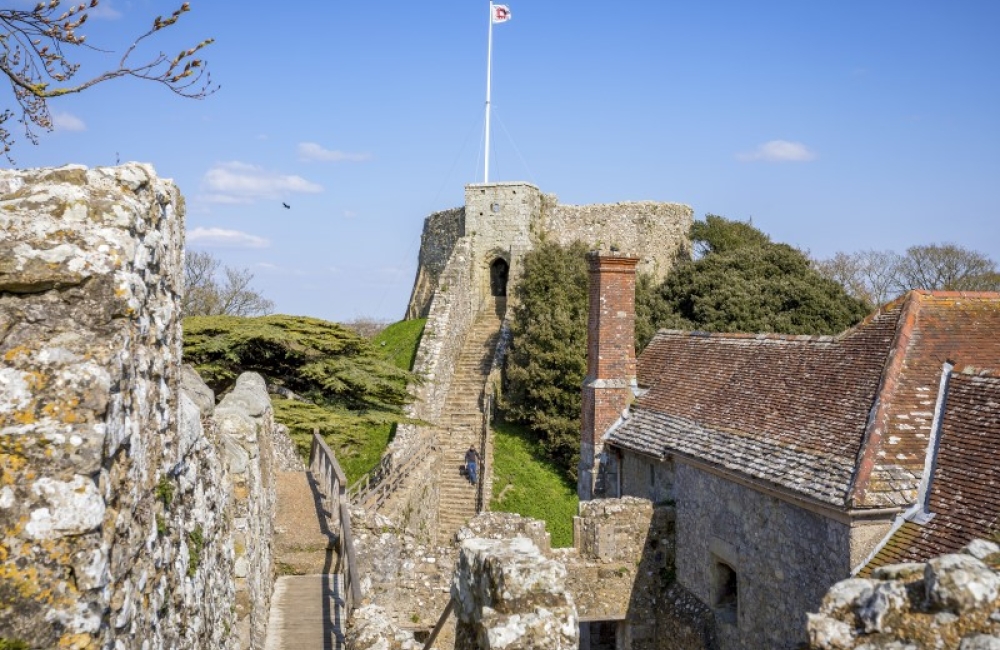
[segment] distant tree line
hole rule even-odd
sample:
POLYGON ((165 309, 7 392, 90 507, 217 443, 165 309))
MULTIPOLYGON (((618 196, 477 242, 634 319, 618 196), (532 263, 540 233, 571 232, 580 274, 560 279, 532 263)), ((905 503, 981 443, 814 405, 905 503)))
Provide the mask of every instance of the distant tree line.
POLYGON ((814 266, 823 275, 842 284, 849 294, 874 306, 881 305, 912 289, 967 291, 1000 291, 1000 274, 995 261, 981 253, 951 243, 911 246, 902 254, 891 251, 866 250, 853 253, 840 252, 830 259, 817 261, 814 266))

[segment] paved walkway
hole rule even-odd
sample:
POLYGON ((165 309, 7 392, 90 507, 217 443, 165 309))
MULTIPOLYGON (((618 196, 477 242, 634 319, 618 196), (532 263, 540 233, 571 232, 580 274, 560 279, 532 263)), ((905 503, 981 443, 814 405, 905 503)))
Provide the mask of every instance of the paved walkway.
POLYGON ((281 472, 276 476, 277 499, 277 519, 275 523, 275 564, 279 574, 272 600, 265 650, 321 649, 338 650, 343 647, 340 576, 334 574, 337 568, 336 538, 329 532, 327 506, 308 472, 281 472))

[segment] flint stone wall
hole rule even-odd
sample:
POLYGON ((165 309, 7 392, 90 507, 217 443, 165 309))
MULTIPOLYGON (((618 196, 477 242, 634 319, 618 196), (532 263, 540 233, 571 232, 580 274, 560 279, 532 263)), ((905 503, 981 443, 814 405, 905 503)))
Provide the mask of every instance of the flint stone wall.
POLYGON ((264 379, 256 373, 244 373, 215 409, 212 421, 217 443, 222 449, 230 487, 228 497, 224 494, 213 495, 218 503, 225 503, 232 526, 230 537, 234 557, 235 598, 233 602, 240 648, 264 648, 274 581, 274 562, 272 552, 276 506, 275 476, 278 462, 276 448, 288 449, 293 444, 286 432, 275 423, 271 404, 264 379))
POLYGON ((677 572, 679 582, 703 603, 713 607, 719 595, 719 563, 726 564, 736 572, 738 581, 738 605, 734 621, 717 614, 716 629, 720 648, 778 648, 805 642, 806 613, 817 608, 828 586, 850 575, 851 530, 849 526, 681 463, 675 463, 677 505, 677 572))
POLYGON ((204 395, 181 389, 181 328, 178 308, 183 276, 183 201, 175 186, 144 165, 130 164, 119 167, 87 169, 80 166, 0 173, 0 435, 0 636, 39 648, 235 648, 233 515, 222 441, 202 422, 204 395))
MULTIPOLYGON (((431 443, 436 435, 435 426, 440 419, 463 343, 480 309, 479 298, 472 289, 470 248, 467 238, 459 241, 439 278, 439 283, 431 301, 428 317, 414 363, 413 372, 422 378, 422 382, 412 387, 416 400, 407 407, 407 416, 429 423, 425 426, 398 424, 396 434, 386 453, 392 455, 394 463, 398 465, 420 448, 431 443)), ((438 485, 435 477, 436 455, 433 447, 425 446, 418 464, 406 483, 380 511, 401 523, 404 529, 433 543, 437 527, 438 485)))
POLYGON ((418 260, 418 269, 405 319, 424 318, 428 316, 431 300, 441 274, 444 270, 459 237, 463 236, 465 211, 464 207, 433 213, 425 219, 421 237, 421 244, 418 260))
POLYGON ((451 588, 451 595, 457 619, 455 647, 479 650, 500 649, 569 650, 578 648, 579 630, 576 609, 571 596, 565 589, 566 567, 562 563, 548 558, 527 538, 519 537, 508 540, 493 540, 474 538, 463 541, 451 588))
POLYGON ((613 204, 567 205, 558 204, 555 195, 545 195, 537 228, 551 240, 566 246, 580 240, 598 249, 607 250, 612 247, 640 258, 636 273, 652 275, 657 281, 662 281, 673 266, 677 257, 689 255, 688 232, 693 220, 693 210, 685 204, 645 201, 622 202, 613 204))
POLYGON ((465 206, 433 214, 425 220, 417 272, 407 311, 407 319, 426 315, 442 269, 453 254, 457 242, 463 238, 471 240, 475 289, 481 296, 489 296, 489 265, 497 258, 504 258, 510 266, 509 286, 513 286, 521 275, 521 257, 543 239, 567 245, 579 240, 597 249, 607 250, 612 246, 641 258, 637 270, 663 280, 679 255, 689 255, 688 231, 693 220, 693 210, 685 204, 648 201, 623 202, 614 204, 560 205, 555 195, 542 193, 532 184, 520 182, 467 185, 465 193, 465 206))
POLYGON ((882 567, 873 571, 873 579, 849 579, 835 584, 825 596, 818 614, 809 614, 808 625, 810 647, 816 650, 903 650, 923 648, 954 648, 958 650, 1000 650, 1000 545, 983 540, 975 540, 959 553, 935 558, 925 563, 914 563, 882 567))

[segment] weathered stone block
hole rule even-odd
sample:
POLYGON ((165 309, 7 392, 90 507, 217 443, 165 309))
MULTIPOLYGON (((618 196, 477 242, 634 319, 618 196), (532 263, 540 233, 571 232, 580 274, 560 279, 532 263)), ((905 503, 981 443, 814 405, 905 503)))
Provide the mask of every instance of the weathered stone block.
POLYGON ((565 590, 566 568, 559 562, 545 558, 534 544, 526 538, 507 540, 487 540, 476 538, 462 542, 458 564, 452 584, 452 596, 458 621, 455 647, 488 649, 501 648, 567 649, 577 647, 579 630, 576 609, 571 598, 565 590))

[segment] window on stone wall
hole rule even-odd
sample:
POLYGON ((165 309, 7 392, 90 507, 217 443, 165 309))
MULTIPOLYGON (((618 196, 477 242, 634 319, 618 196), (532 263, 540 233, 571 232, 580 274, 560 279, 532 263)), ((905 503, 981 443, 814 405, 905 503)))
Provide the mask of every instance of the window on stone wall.
POLYGON ((738 604, 738 576, 736 571, 727 563, 720 561, 716 561, 714 574, 715 590, 714 604, 716 612, 720 619, 731 624, 737 624, 738 604))
POLYGON ((491 295, 497 297, 505 297, 507 294, 507 286, 509 270, 509 265, 504 259, 498 258, 490 265, 490 271, 491 295))

